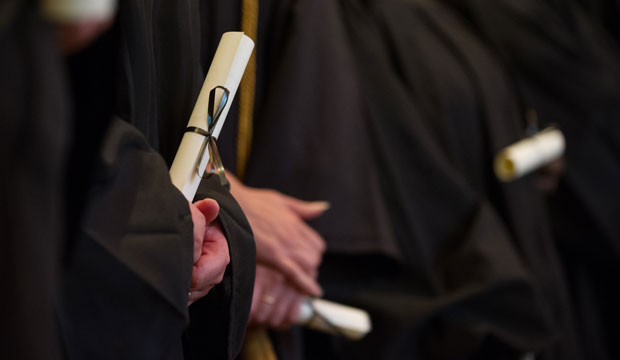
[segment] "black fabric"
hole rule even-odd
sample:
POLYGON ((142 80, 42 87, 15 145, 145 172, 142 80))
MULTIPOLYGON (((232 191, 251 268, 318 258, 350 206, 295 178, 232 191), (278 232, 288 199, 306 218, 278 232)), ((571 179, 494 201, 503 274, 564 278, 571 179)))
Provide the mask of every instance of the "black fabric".
MULTIPOLYGON (((451 2, 467 16, 480 34, 500 55, 511 71, 524 102, 537 111, 542 123, 557 123, 567 136, 567 172, 558 190, 550 200, 550 207, 558 249, 562 255, 580 321, 580 334, 586 349, 584 358, 601 359, 614 359, 620 356, 620 349, 612 334, 619 332, 620 314, 616 305, 620 299, 620 290, 606 285, 619 275, 620 242, 617 218, 620 214, 620 198, 617 194, 616 185, 620 180, 620 172, 617 165, 620 154, 617 144, 620 137, 618 118, 620 107, 620 94, 618 66, 620 59, 617 47, 597 22, 573 2, 539 1, 498 1, 491 3, 471 0, 451 2)), ((589 5, 604 4, 612 6, 613 2, 600 1, 589 5)))
MULTIPOLYGON (((240 23, 241 5, 241 0, 229 0, 225 1, 200 1, 200 13, 201 48, 200 46, 202 68, 205 74, 208 70, 222 35, 226 32, 231 31, 240 31, 241 27, 240 23)), ((226 125, 222 127, 218 140, 218 147, 224 165, 228 171, 235 171, 236 167, 236 160, 238 108, 238 100, 236 95, 231 105, 227 116, 226 125)), ((258 54, 260 53, 256 46, 253 51, 258 54)), ((262 9, 264 2, 261 2, 262 9)))
POLYGON ((76 359, 89 358, 155 358, 175 359, 182 358, 181 345, 181 334, 186 323, 186 309, 193 259, 193 228, 189 208, 185 199, 171 184, 165 164, 159 155, 149 147, 140 133, 123 121, 116 119, 112 123, 105 137, 80 234, 74 246, 63 275, 58 310, 60 326, 67 357, 76 359))
POLYGON ((249 186, 272 188, 305 200, 327 200, 331 206, 328 214, 310 222, 326 239, 331 250, 344 252, 377 251, 400 257, 396 242, 397 235, 391 227, 387 206, 383 201, 380 189, 381 175, 376 170, 373 163, 372 133, 367 131, 354 59, 349 50, 347 37, 336 3, 320 1, 291 1, 268 4, 261 12, 267 24, 262 25, 257 52, 258 72, 253 143, 244 181, 249 186))
POLYGON ((303 199, 331 201, 330 211, 312 223, 328 242, 327 259, 320 276, 327 297, 368 309, 377 325, 373 333, 359 343, 349 343, 336 339, 306 343, 307 358, 329 355, 338 358, 409 358, 517 358, 531 351, 549 358, 579 358, 570 306, 561 268, 550 234, 543 205, 529 177, 509 185, 499 185, 491 170, 492 158, 499 149, 521 138, 525 126, 519 99, 507 71, 457 14, 432 1, 296 1, 275 4, 259 35, 257 100, 253 147, 245 182, 252 186, 272 188, 303 199), (339 264, 338 258, 350 256, 356 260, 339 264), (311 352, 323 348, 321 355, 311 352))
POLYGON ((401 235, 400 245, 407 256, 407 266, 413 270, 412 283, 421 275, 427 289, 418 285, 417 289, 439 307, 423 313, 431 319, 423 333, 417 338, 438 346, 426 351, 424 342, 420 342, 421 355, 430 358, 450 358, 455 356, 485 358, 499 348, 497 356, 512 352, 512 356, 531 351, 539 353, 542 357, 563 359, 580 358, 570 306, 559 260, 547 225, 543 205, 529 178, 507 185, 498 184, 491 170, 492 158, 501 148, 519 139, 524 127, 520 108, 509 77, 493 54, 468 30, 464 21, 448 9, 433 1, 383 1, 369 2, 343 1, 364 85, 369 121, 378 141, 379 163, 391 209, 400 209, 393 212, 394 226, 401 235), (473 290, 478 289, 476 295, 459 302, 459 297, 473 290), (466 315, 442 316, 446 308, 466 315), (433 331, 434 326, 451 335, 442 338, 433 331), (503 302, 508 298, 522 297, 519 302, 503 302))
POLYGON ((620 46, 620 25, 617 20, 620 15, 620 2, 617 0, 576 0, 575 2, 582 6, 585 11, 591 16, 598 25, 606 29, 616 42, 620 46))
POLYGON ((67 215, 66 224, 68 235, 66 254, 70 253, 73 242, 81 225, 85 205, 88 201, 87 194, 92 183, 95 160, 100 154, 101 145, 112 115, 115 99, 115 92, 119 45, 119 27, 115 25, 96 39, 83 50, 66 58, 67 69, 66 74, 70 85, 69 89, 74 119, 67 170, 66 192, 67 196, 67 215))
POLYGON ((0 158, 2 165, 0 177, 0 281, 2 288, 0 299, 0 345, 3 359, 60 359, 54 311, 54 300, 59 279, 61 252, 65 236, 65 195, 64 191, 65 173, 72 124, 69 120, 70 110, 59 52, 51 36, 49 27, 39 18, 37 3, 30 1, 3 1, 0 7, 0 158))
POLYGON ((67 228, 70 232, 63 264, 62 280, 56 305, 63 349, 66 358, 182 358, 181 335, 187 321, 186 306, 193 255, 193 236, 191 218, 186 201, 170 182, 165 163, 136 129, 118 118, 109 126, 122 83, 118 82, 120 36, 125 31, 122 20, 85 49, 68 59, 71 93, 74 103, 76 123, 68 166, 68 207, 67 228))
POLYGON ((176 152, 204 79, 200 63, 200 20, 198 10, 198 1, 181 2, 166 0, 150 0, 148 1, 125 1, 120 3, 119 19, 122 29, 122 50, 121 55, 122 71, 119 77, 122 85, 119 90, 117 113, 139 129, 155 149, 159 150, 169 166, 176 152))
POLYGON ((214 176, 202 181, 195 199, 211 198, 216 200, 220 206, 219 219, 229 243, 231 262, 225 274, 223 282, 214 287, 205 298, 198 301, 190 307, 190 316, 192 321, 185 336, 185 354, 187 359, 235 359, 240 352, 250 309, 253 290, 253 283, 256 266, 255 257, 255 246, 251 229, 240 207, 228 191, 219 184, 219 178, 214 176))
MULTIPOLYGON (((485 276, 482 295, 456 308, 466 313, 477 308, 495 311, 468 318, 464 331, 470 338, 464 349, 459 355, 483 358, 490 355, 485 347, 509 346, 519 352, 534 351, 547 358, 580 358, 570 304, 559 260, 547 226, 543 205, 529 178, 507 185, 500 185, 491 172, 492 157, 503 147, 519 139, 523 132, 522 112, 509 76, 491 52, 468 30, 464 21, 448 9, 432 1, 377 1, 365 8, 351 1, 349 14, 360 14, 356 22, 351 21, 361 66, 361 77, 365 78, 369 96, 366 100, 377 137, 382 140, 384 170, 391 199, 396 205, 388 207, 406 209, 407 219, 396 224, 418 248, 409 248, 409 263, 431 283, 439 299, 465 291, 480 280, 473 274, 485 276), (516 293, 529 299, 512 304, 502 303, 502 276, 515 276, 524 288, 516 293), (497 264, 473 273, 462 271, 468 264, 497 264), (507 325, 504 333, 488 324, 507 325), (510 322, 523 319, 530 317, 521 327, 510 322), (393 126, 380 126, 389 118, 393 126), (368 23, 377 23, 374 33, 368 23), (510 257, 515 257, 515 264, 507 262, 510 257), (520 264, 526 273, 519 275, 520 264)), ((458 337, 446 337, 444 345, 432 358, 439 356, 451 357, 448 343, 458 337)), ((441 324, 442 330, 459 329, 458 320, 447 317, 441 324)))
MULTIPOLYGON (((211 2, 154 0, 145 2, 125 2, 121 4, 119 18, 123 31, 122 69, 119 90, 118 113, 144 133, 151 145, 157 148, 168 164, 172 163, 206 74, 206 68, 200 62, 206 47, 215 49, 220 39, 205 38, 200 30, 212 24, 201 19, 199 10, 211 2)), ((205 299, 200 300, 190 308, 190 325, 185 335, 185 354, 191 358, 210 356, 217 358, 235 358, 239 351, 248 317, 255 271, 255 250, 251 231, 242 212, 227 190, 215 182, 204 182, 200 187, 196 200, 207 196, 216 199, 222 208, 219 218, 228 240, 231 259, 223 284, 216 286, 205 299)), ((217 143, 225 147, 226 141, 222 140, 217 143)))
MULTIPOLYGON (((2 296, 2 308, 9 311, 2 323, 3 357, 58 359, 60 354, 53 305, 60 325, 60 341, 66 358, 182 358, 181 335, 187 322, 186 307, 193 251, 191 218, 186 201, 170 182, 165 163, 136 129, 118 119, 109 127, 112 114, 117 113, 140 128, 156 146, 160 132, 170 143, 162 141, 162 148, 171 149, 180 140, 166 135, 172 119, 186 122, 202 80, 197 42, 187 42, 191 35, 198 35, 197 3, 155 2, 121 2, 119 19, 114 26, 86 49, 67 59, 69 86, 65 87, 58 53, 47 34, 51 31, 37 17, 38 8, 32 3, 3 2, 0 23, 3 72, 1 107, 2 115, 2 156, 5 167, 2 178, 2 222, 5 236, 0 253, 3 281, 10 296, 2 296), (72 95, 75 125, 69 122, 68 92, 72 95)), ((251 296, 253 275, 243 264, 248 263, 253 272, 254 250, 244 217, 235 211, 221 215, 224 230, 234 238, 239 231, 245 236, 231 243, 235 262, 241 264, 230 282, 234 300, 225 299, 211 310, 226 310, 233 324, 228 334, 232 345, 217 342, 210 345, 234 353, 241 340, 251 296)))

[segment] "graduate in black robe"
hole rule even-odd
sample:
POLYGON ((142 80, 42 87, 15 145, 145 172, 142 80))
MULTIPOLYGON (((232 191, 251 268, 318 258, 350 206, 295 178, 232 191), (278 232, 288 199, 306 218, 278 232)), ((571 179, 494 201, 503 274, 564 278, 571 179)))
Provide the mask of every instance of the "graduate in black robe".
MULTIPOLYGON (((89 112, 86 106, 81 118, 117 116, 104 131, 102 150, 97 159, 94 183, 89 189, 89 199, 81 233, 76 241, 66 273, 60 307, 60 318, 67 354, 72 357, 107 358, 183 358, 183 353, 215 356, 219 358, 234 358, 239 350, 251 298, 254 266, 254 247, 250 230, 241 211, 225 189, 217 182, 209 181, 200 188, 203 195, 217 200, 220 206, 219 221, 228 240, 231 263, 221 284, 191 306, 189 338, 184 351, 181 346, 181 335, 187 323, 187 297, 192 265, 192 228, 186 199, 170 183, 166 162, 151 146, 158 146, 160 133, 165 137, 165 125, 180 118, 186 123, 204 78, 198 66, 198 51, 193 50, 199 40, 190 27, 197 24, 190 2, 121 2, 116 25, 105 38, 78 56, 80 60, 74 70, 84 76, 75 76, 79 85, 112 84, 111 92, 85 91, 75 93, 89 102, 111 95, 113 101, 101 112, 89 112), (97 334, 86 339, 83 334, 97 334)), ((76 86, 77 90, 90 88, 76 86)))
POLYGON ((430 358, 457 356, 511 358, 528 350, 547 358, 579 358, 571 311, 558 258, 555 252, 541 203, 530 178, 508 185, 500 185, 491 172, 492 157, 503 147, 519 139, 523 132, 524 109, 520 108, 508 75, 494 56, 467 28, 465 22, 452 12, 434 1, 376 1, 364 5, 359 2, 343 2, 345 12, 357 57, 372 128, 378 141, 379 167, 384 175, 384 188, 392 210, 393 218, 405 214, 403 220, 394 222, 394 227, 405 236, 399 239, 406 263, 414 277, 421 274, 427 287, 415 287, 411 295, 410 324, 418 323, 416 350, 430 358), (417 317, 424 303, 431 306, 422 318, 417 317), (505 302, 508 297, 522 297, 518 303, 505 302), (505 288, 506 281, 520 286, 516 288, 505 288), (493 307, 493 312, 479 311, 493 307))
MULTIPOLYGON (((565 265, 571 292, 578 312, 579 334, 585 348, 584 358, 595 359, 614 359, 620 356, 620 350, 612 335, 619 331, 620 315, 617 305, 620 300, 620 289, 611 285, 620 273, 620 242, 617 218, 620 214, 620 198, 616 189, 620 176, 617 165, 620 154, 617 144, 620 137, 618 118, 620 109, 619 54, 617 47, 602 27, 573 2, 550 1, 498 1, 490 4, 474 1, 456 1, 452 4, 466 14, 479 33, 501 56, 515 80, 515 85, 524 104, 536 110, 542 124, 557 124, 564 132, 567 138, 566 173, 557 190, 550 198, 550 208, 557 245, 565 265)), ((591 2, 609 5, 614 2, 591 2)))
MULTIPOLYGON (((119 112, 145 134, 150 144, 156 148, 167 163, 171 164, 208 69, 201 62, 201 48, 207 44, 217 45, 219 39, 204 39, 200 33, 199 2, 150 1, 145 3, 129 2, 121 7, 120 20, 123 26, 122 81, 127 92, 120 100, 119 112), (145 17, 141 14, 154 14, 145 17)), ((222 283, 211 290, 209 294, 190 307, 190 325, 185 337, 185 357, 190 358, 234 358, 239 352, 248 316, 255 268, 255 253, 251 230, 241 210, 228 191, 215 178, 203 181, 194 201, 209 197, 216 200, 220 206, 220 221, 229 243, 231 263, 222 283)))
POLYGON ((341 358, 518 358, 527 352, 542 353, 547 358, 580 358, 574 344, 573 322, 562 275, 541 203, 530 178, 508 185, 500 185, 491 172, 492 157, 499 149, 519 139, 525 128, 523 112, 507 72, 454 12, 430 1, 380 1, 362 2, 294 1, 288 4, 281 2, 267 16, 271 21, 259 35, 257 101, 253 147, 244 181, 251 186, 272 188, 303 199, 325 198, 333 204, 328 214, 311 223, 328 241, 328 250, 319 275, 327 297, 370 310, 375 330, 360 343, 306 337, 307 358, 337 356, 341 358))
POLYGON ((36 1, 3 1, 0 5, 0 155, 3 166, 0 177, 0 281, 2 288, 0 299, 0 345, 3 359, 59 359, 60 355, 54 310, 54 305, 65 235, 65 206, 64 187, 66 176, 64 169, 67 163, 71 123, 65 80, 62 76, 61 54, 47 24, 41 18, 36 1))

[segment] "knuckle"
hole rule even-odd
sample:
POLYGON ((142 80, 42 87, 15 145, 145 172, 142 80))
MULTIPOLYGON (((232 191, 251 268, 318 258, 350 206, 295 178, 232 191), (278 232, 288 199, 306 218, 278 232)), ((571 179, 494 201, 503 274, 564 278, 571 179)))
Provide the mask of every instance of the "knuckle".
POLYGON ((320 255, 316 255, 309 258, 309 265, 314 269, 318 268, 322 260, 322 258, 320 255))
POLYGON ((264 194, 268 196, 273 198, 272 201, 280 201, 281 199, 281 194, 277 191, 273 189, 266 189, 265 191, 264 189, 264 194))
POLYGON ((217 279, 216 279, 218 284, 222 282, 224 278, 225 273, 224 272, 220 272, 222 273, 218 274, 217 279))
POLYGON ((318 247, 320 252, 325 252, 327 245, 324 239, 320 237, 319 236, 318 247))

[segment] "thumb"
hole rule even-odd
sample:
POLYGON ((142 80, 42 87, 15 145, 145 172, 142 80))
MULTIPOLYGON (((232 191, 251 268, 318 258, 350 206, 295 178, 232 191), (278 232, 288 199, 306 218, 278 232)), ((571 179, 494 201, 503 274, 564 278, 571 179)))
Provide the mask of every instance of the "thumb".
POLYGON ((284 195, 284 199, 287 206, 299 216, 303 219, 310 220, 308 219, 313 219, 321 215, 330 208, 330 203, 325 201, 316 201, 310 202, 301 200, 291 197, 284 195))
POLYGON ((207 224, 208 224, 215 220, 219 213, 219 205, 216 200, 210 199, 205 199, 195 203, 196 207, 201 211, 205 218, 207 224))

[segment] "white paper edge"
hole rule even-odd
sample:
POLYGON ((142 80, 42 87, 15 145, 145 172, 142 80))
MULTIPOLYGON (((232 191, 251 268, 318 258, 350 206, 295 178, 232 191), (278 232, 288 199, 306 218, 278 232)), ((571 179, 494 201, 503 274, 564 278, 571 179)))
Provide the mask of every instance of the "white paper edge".
MULTIPOLYGON (((228 32, 223 35, 202 87, 189 121, 187 126, 195 126, 206 130, 209 94, 214 87, 219 85, 227 88, 230 92, 227 104, 221 114, 217 125, 213 133, 217 139, 224 124, 231 105, 254 47, 253 41, 241 32, 228 32)), ((196 171, 196 166, 200 156, 199 151, 205 138, 197 133, 184 133, 182 140, 170 170, 172 182, 183 194, 189 201, 193 200, 201 180, 196 171)), ((208 164, 209 158, 208 150, 206 147, 199 167, 201 175, 208 164)), ((222 95, 218 91, 218 98, 214 104, 219 104, 222 95)))
POLYGON ((497 177, 502 181, 506 182, 515 180, 524 176, 548 164, 552 161, 562 156, 565 150, 565 138, 561 131, 555 128, 548 128, 535 135, 522 140, 505 148, 496 155, 494 162, 494 170, 497 177))
POLYGON ((359 340, 371 331, 372 327, 370 317, 366 311, 353 307, 340 304, 322 299, 312 299, 308 298, 303 301, 301 306, 297 324, 304 325, 319 331, 334 333, 332 328, 320 320, 312 321, 314 316, 313 307, 316 309, 335 326, 338 327, 340 333, 353 340, 359 340))

